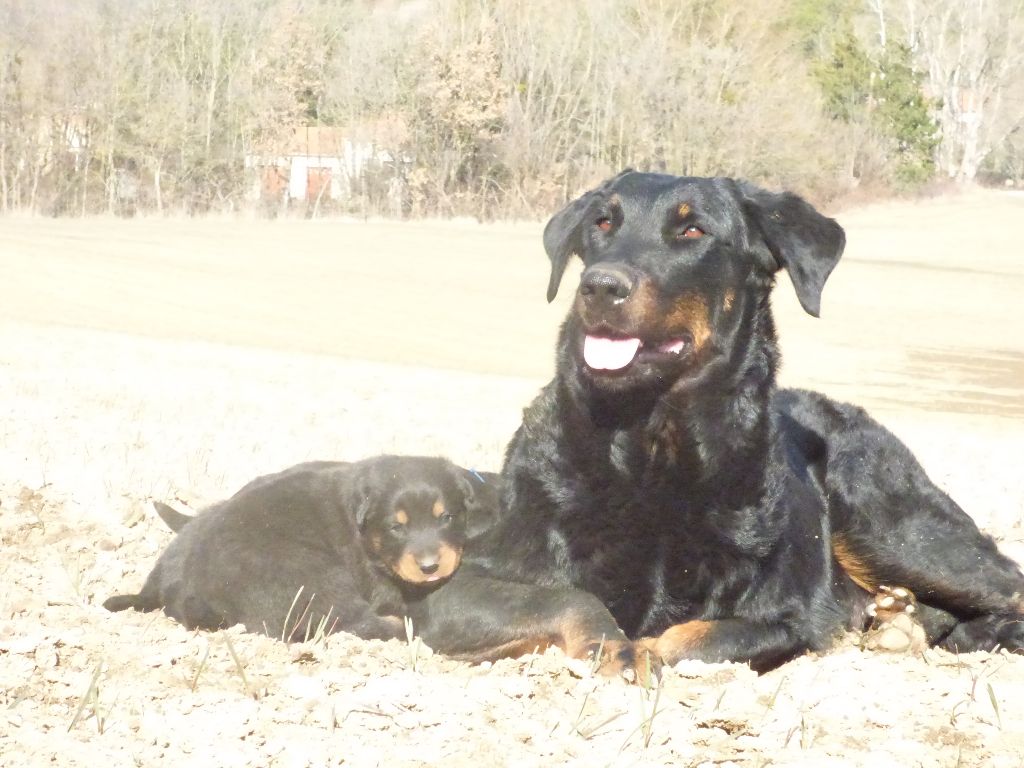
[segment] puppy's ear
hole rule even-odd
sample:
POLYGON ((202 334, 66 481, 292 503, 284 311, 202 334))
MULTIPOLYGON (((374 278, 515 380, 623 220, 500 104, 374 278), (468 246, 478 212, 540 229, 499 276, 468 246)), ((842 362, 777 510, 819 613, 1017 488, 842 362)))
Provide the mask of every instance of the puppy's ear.
POLYGON ((744 211, 753 228, 754 248, 760 241, 770 254, 777 268, 786 268, 804 311, 815 317, 819 316, 822 290, 827 279, 840 258, 845 246, 845 233, 838 223, 822 214, 798 196, 790 193, 769 192, 746 182, 740 182, 739 187, 744 211))
POLYGON ((356 507, 355 516, 356 525, 359 530, 363 528, 369 513, 373 506, 373 500, 370 494, 366 494, 356 507))
POLYGON ((626 169, 614 177, 605 181, 598 187, 585 193, 568 204, 551 218, 545 228, 543 235, 543 243, 551 263, 551 271, 547 293, 547 299, 549 304, 555 297, 569 259, 574 254, 581 255, 583 245, 582 240, 583 226, 587 223, 592 205, 609 187, 633 169, 626 169))
POLYGON ((346 503, 349 509, 352 510, 357 529, 362 530, 369 514, 377 500, 377 496, 371 479, 364 476, 357 476, 350 479, 346 503))
POLYGON ((499 495, 498 476, 488 472, 479 473, 475 471, 456 468, 458 490, 463 498, 466 511, 466 538, 473 538, 491 527, 497 518, 499 506, 499 495))

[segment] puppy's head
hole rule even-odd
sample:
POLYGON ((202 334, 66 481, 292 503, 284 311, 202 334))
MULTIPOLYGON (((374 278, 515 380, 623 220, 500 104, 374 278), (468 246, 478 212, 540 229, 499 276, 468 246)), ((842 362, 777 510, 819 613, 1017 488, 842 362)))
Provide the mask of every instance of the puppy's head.
POLYGON ((563 337, 562 354, 591 386, 610 392, 669 385, 677 381, 697 378, 711 360, 732 357, 737 341, 749 337, 755 314, 764 313, 776 271, 786 267, 804 310, 817 317, 824 283, 840 257, 845 241, 842 228, 793 194, 769 192, 743 182, 721 178, 688 178, 626 171, 570 203, 549 221, 543 238, 552 266, 547 299, 553 300, 570 256, 575 253, 584 261, 584 269, 563 337))
POLYGON ((359 496, 356 521, 368 556, 395 577, 408 584, 431 585, 442 582, 451 576, 459 566, 467 535, 468 522, 475 495, 468 473, 441 458, 384 456, 357 464, 359 496))

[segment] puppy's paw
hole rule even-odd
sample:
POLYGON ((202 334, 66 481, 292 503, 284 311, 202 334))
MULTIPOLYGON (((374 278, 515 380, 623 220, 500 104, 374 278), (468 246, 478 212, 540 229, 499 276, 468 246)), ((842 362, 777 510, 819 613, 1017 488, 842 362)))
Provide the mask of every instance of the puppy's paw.
POLYGON ((383 640, 398 639, 407 640, 405 622, 403 618, 391 615, 374 615, 364 619, 356 625, 345 629, 363 639, 378 639, 383 640))
POLYGON ((633 653, 635 657, 634 669, 635 673, 634 678, 626 678, 646 688, 654 687, 661 676, 661 672, 665 662, 661 656, 654 650, 653 642, 655 638, 644 638, 635 642, 633 646, 633 653))
POLYGON ((623 637, 610 640, 594 641, 585 645, 582 650, 582 659, 591 671, 609 677, 619 677, 630 682, 646 684, 645 680, 655 674, 660 667, 653 659, 649 662, 635 652, 633 643, 623 637))
POLYGON ((1000 647, 1012 653, 1019 654, 1024 654, 1024 614, 1007 618, 997 631, 996 636, 997 642, 1000 647))
POLYGON ((866 609, 871 621, 862 641, 862 645, 865 649, 897 653, 921 653, 927 646, 927 639, 923 628, 916 619, 916 598, 910 590, 900 587, 879 586, 873 601, 866 609))
POLYGON ((692 620, 671 626, 659 636, 642 638, 636 642, 637 653, 647 652, 652 657, 667 665, 674 665, 683 659, 709 660, 705 651, 708 640, 714 625, 712 621, 692 620))

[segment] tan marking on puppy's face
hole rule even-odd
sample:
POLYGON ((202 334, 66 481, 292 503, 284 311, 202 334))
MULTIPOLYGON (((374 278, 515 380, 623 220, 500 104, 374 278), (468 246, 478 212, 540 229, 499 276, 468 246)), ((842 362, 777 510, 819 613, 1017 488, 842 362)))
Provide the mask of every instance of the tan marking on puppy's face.
POLYGON ((408 525, 409 521, 409 517, 408 513, 404 510, 398 509, 395 514, 395 518, 396 522, 402 525, 408 525))
POLYGON ((677 211, 679 218, 682 219, 688 216, 691 211, 691 207, 689 203, 683 203, 679 204, 677 211))
POLYGON ((444 543, 440 543, 437 551, 438 569, 432 573, 426 575, 420 567, 415 556, 409 552, 405 552, 392 567, 397 576, 406 582, 413 584, 421 584, 439 582, 451 576, 460 565, 462 550, 444 543))
POLYGON ((392 567, 397 576, 404 581, 411 583, 421 583, 424 579, 424 575, 418 565, 414 556, 408 552, 404 552, 397 562, 393 563, 392 567))
POLYGON ((445 507, 442 499, 438 498, 434 503, 432 509, 432 513, 433 517, 438 518, 442 516, 446 512, 445 507))
POLYGON ((459 566, 461 560, 462 550, 444 543, 439 546, 439 567, 437 572, 432 575, 436 580, 445 579, 451 576, 459 566))

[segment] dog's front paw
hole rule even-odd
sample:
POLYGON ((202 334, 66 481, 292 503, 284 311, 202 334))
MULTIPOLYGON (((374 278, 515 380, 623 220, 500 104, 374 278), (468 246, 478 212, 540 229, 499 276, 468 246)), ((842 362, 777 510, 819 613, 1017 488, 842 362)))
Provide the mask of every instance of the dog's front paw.
POLYGON ((927 647, 927 641, 924 629, 916 619, 916 598, 910 590, 903 587, 879 586, 873 601, 867 608, 870 624, 863 638, 862 645, 865 649, 899 653, 919 653, 927 647))
POLYGON ((407 639, 405 620, 401 617, 390 615, 372 615, 365 618, 358 623, 343 629, 366 640, 376 639, 380 640, 407 639))
POLYGON ((1019 654, 1024 654, 1024 613, 1013 617, 1006 618, 1000 627, 996 630, 996 638, 998 646, 1012 653, 1019 654))
POLYGON ((685 658, 707 660, 704 650, 713 627, 713 622, 698 620, 692 620, 671 626, 659 636, 642 638, 636 642, 636 650, 638 655, 645 652, 667 665, 674 665, 685 658))
POLYGON ((660 668, 660 660, 652 656, 642 655, 635 650, 633 643, 623 637, 610 640, 606 639, 593 641, 584 645, 577 654, 577 658, 589 667, 590 671, 609 677, 618 677, 633 683, 648 685, 660 668))

